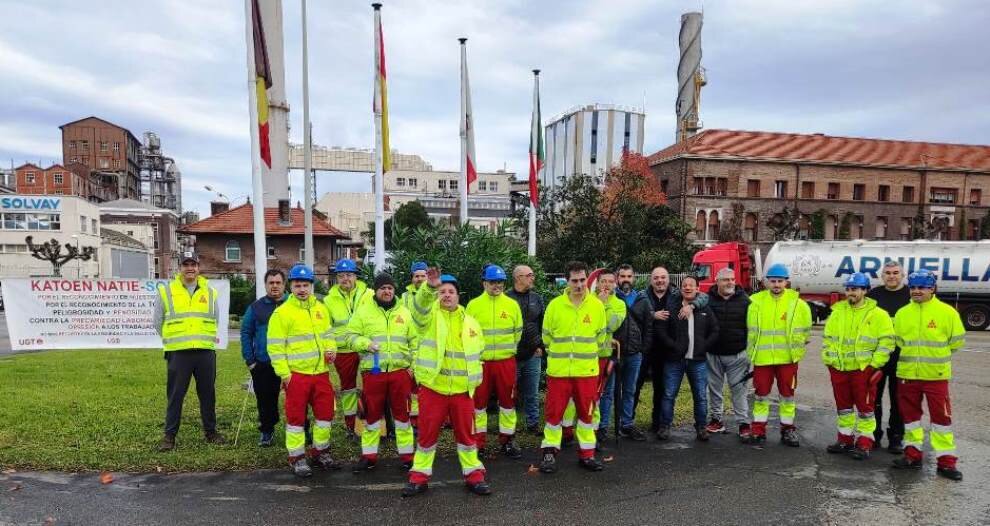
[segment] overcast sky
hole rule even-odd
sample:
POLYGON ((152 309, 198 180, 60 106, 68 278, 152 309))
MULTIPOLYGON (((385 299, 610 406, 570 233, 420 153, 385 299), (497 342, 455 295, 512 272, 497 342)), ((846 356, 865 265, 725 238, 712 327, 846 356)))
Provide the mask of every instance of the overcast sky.
MULTIPOLYGON (((935 1, 771 0, 674 1, 646 0, 470 0, 384 0, 383 19, 388 64, 392 146, 404 153, 419 153, 437 169, 458 170, 458 37, 467 35, 479 168, 486 172, 504 167, 521 174, 526 169, 533 67, 540 67, 544 120, 575 105, 599 102, 647 107, 645 147, 649 154, 673 142, 678 20, 682 12, 704 8, 703 61, 710 82, 702 94, 701 116, 705 127, 814 133, 990 145, 990 4, 984 0, 935 1)), ((202 186, 210 184, 235 200, 250 188, 249 130, 245 64, 243 0, 0 1, 0 159, 3 165, 61 160, 59 125, 94 114, 135 132, 156 131, 183 173, 184 204, 205 216, 211 196, 202 186)), ((361 147, 372 146, 372 13, 370 2, 309 0, 311 109, 316 144, 361 147)), ((292 142, 302 142, 300 1, 283 0, 287 76, 292 142)), ((367 175, 319 175, 318 191, 360 191, 369 188, 367 175)))

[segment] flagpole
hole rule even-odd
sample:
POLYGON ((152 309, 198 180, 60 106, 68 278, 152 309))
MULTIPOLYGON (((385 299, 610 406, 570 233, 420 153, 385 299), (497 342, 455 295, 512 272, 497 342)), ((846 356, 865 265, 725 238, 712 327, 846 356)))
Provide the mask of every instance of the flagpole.
POLYGON ((315 257, 313 231, 312 144, 309 110, 308 57, 307 12, 307 0, 301 0, 302 18, 302 69, 303 103, 304 154, 304 264, 314 270, 315 257))
POLYGON ((531 150, 529 154, 530 168, 530 198, 528 234, 528 256, 536 257, 536 242, 537 200, 533 191, 533 178, 536 177, 539 169, 538 164, 538 146, 539 134, 542 133, 540 120, 539 107, 539 69, 533 69, 534 79, 533 121, 531 124, 531 150))
POLYGON ((460 224, 467 224, 469 220, 468 209, 468 187, 467 162, 468 134, 467 126, 471 124, 466 122, 467 114, 467 87, 465 82, 467 73, 466 50, 466 44, 467 38, 458 38, 460 43, 461 59, 461 79, 460 140, 461 144, 460 167, 461 174, 460 181, 460 224))
POLYGON ((266 294, 263 276, 267 270, 267 257, 264 215, 264 193, 263 188, 257 106, 257 73, 255 69, 255 57, 253 27, 253 0, 245 0, 246 26, 247 69, 249 102, 251 150, 252 184, 253 202, 253 219, 255 267, 256 297, 262 297, 266 294))
MULTIPOLYGON (((375 252, 374 263, 376 271, 384 270, 385 261, 384 204, 384 195, 382 137, 382 104, 374 104, 375 148, 375 169, 373 187, 375 202, 375 252)), ((382 94, 378 79, 380 70, 381 44, 379 36, 380 20, 380 9, 382 4, 373 2, 374 18, 374 57, 375 99, 379 100, 382 94)))

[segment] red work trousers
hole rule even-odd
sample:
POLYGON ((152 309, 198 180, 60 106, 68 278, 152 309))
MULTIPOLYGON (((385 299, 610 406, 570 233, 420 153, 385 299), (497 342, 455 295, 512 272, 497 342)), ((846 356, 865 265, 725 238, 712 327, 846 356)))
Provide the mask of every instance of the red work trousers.
MULTIPOLYGON (((875 428, 875 389, 869 385, 869 375, 867 371, 840 371, 828 366, 837 412, 840 416, 840 430, 837 434, 839 442, 848 445, 854 445, 854 427, 844 427, 841 416, 855 412, 854 416, 849 417, 850 422, 868 420, 873 422, 875 428)), ((874 439, 871 429, 870 433, 856 432, 855 445, 867 451, 872 450, 874 439)))
MULTIPOLYGON (((399 370, 374 374, 366 371, 362 373, 362 379, 363 387, 361 396, 364 413, 363 418, 367 426, 374 426, 384 417, 386 399, 397 427, 409 423, 410 398, 413 382, 408 368, 399 370)), ((412 453, 400 453, 400 458, 403 462, 412 460, 412 453)), ((361 455, 373 461, 377 461, 377 449, 374 454, 368 453, 361 455)))
POLYGON ((766 428, 769 411, 769 404, 768 397, 776 379, 777 389, 780 396, 779 411, 782 432, 789 429, 794 429, 795 406, 794 395, 797 384, 798 363, 776 365, 754 366, 752 379, 755 392, 753 412, 752 435, 757 436, 766 436, 766 428))
MULTIPOLYGON (((474 439, 474 404, 467 392, 451 395, 442 395, 420 384, 418 391, 420 406, 420 413, 418 421, 418 436, 417 447, 421 450, 431 450, 435 448, 443 424, 447 419, 452 423, 454 436, 459 450, 476 447, 474 439)), ((484 481, 486 471, 482 468, 464 474, 465 480, 468 484, 476 484, 484 481)), ((409 481, 415 484, 429 483, 430 476, 417 471, 410 471, 409 481)))
MULTIPOLYGON (((589 377, 547 377, 547 388, 545 400, 545 418, 546 426, 552 428, 561 426, 563 416, 569 401, 573 399, 578 421, 577 425, 594 430, 593 413, 598 401, 598 375, 589 377)), ((590 442, 583 442, 579 444, 579 458, 592 458, 594 454, 594 431, 590 435, 590 442)), ((552 449, 555 453, 559 452, 560 443, 552 444, 546 443, 546 432, 544 449, 552 449)))
MULTIPOLYGON (((307 407, 311 407, 316 422, 316 426, 325 427, 327 438, 329 438, 329 427, 334 418, 335 401, 333 389, 328 374, 310 375, 292 372, 289 383, 285 388, 285 395, 284 399, 286 426, 302 430, 307 418, 307 407)), ((317 437, 318 433, 314 431, 314 448, 310 449, 310 455, 318 454, 318 450, 325 449, 329 444, 318 443, 317 437)))
POLYGON ((356 401, 357 391, 357 378, 360 361, 359 353, 354 352, 352 353, 337 353, 334 364, 340 379, 340 389, 346 426, 349 430, 354 431, 357 407, 355 403, 353 408, 348 406, 348 396, 352 396, 356 401))
MULTIPOLYGON (((475 413, 487 411, 488 402, 492 392, 496 394, 500 411, 508 411, 515 412, 516 377, 516 361, 514 357, 504 359, 482 362, 483 374, 481 383, 476 389, 473 397, 475 413)), ((475 441, 479 450, 484 450, 487 440, 487 429, 476 429, 475 441)), ((514 431, 500 425, 500 430, 498 440, 499 444, 503 444, 509 441, 514 436, 514 431)), ((500 416, 499 420, 501 424, 505 419, 500 416)))
MULTIPOLYGON (((598 358, 599 368, 599 372, 597 388, 597 400, 600 400, 610 374, 609 368, 610 358, 598 358)), ((563 426, 562 435, 564 441, 569 441, 574 439, 574 428, 575 420, 573 415, 569 414, 571 412, 567 411, 565 413, 566 421, 562 422, 563 426)))
POLYGON ((927 400, 931 431, 930 435, 933 452, 936 456, 938 467, 945 468, 955 468, 958 458, 955 453, 954 436, 951 429, 951 402, 949 392, 949 382, 945 380, 912 380, 898 379, 898 404, 905 426, 905 457, 912 461, 920 461, 923 457, 921 448, 923 443, 924 431, 921 426, 921 419, 923 414, 922 399, 927 400))

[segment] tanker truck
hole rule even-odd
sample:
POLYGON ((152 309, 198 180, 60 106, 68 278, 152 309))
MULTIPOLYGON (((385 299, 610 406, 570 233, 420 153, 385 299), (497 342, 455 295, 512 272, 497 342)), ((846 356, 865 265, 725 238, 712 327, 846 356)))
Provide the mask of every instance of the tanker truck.
POLYGON ((954 306, 960 313, 967 330, 985 330, 990 324, 990 240, 976 241, 875 241, 853 240, 849 241, 785 241, 774 243, 761 262, 760 253, 741 243, 723 243, 703 249, 694 255, 694 271, 702 275, 701 286, 707 291, 719 269, 727 267, 737 270, 737 281, 745 288, 754 288, 765 268, 780 262, 790 268, 792 288, 800 292, 801 296, 812 304, 819 316, 827 316, 827 307, 844 298, 843 280, 852 273, 861 272, 870 277, 872 286, 881 285, 881 269, 887 260, 899 260, 906 274, 922 269, 933 271, 938 278, 937 294, 940 299, 954 306))

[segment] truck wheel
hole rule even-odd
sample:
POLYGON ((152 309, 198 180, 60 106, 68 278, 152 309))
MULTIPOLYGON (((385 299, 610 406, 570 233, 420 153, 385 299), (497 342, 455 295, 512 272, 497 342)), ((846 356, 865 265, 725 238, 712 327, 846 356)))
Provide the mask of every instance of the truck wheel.
POLYGON ((990 324, 990 310, 987 306, 981 305, 971 305, 963 310, 962 315, 962 320, 965 328, 969 331, 984 331, 990 324))

